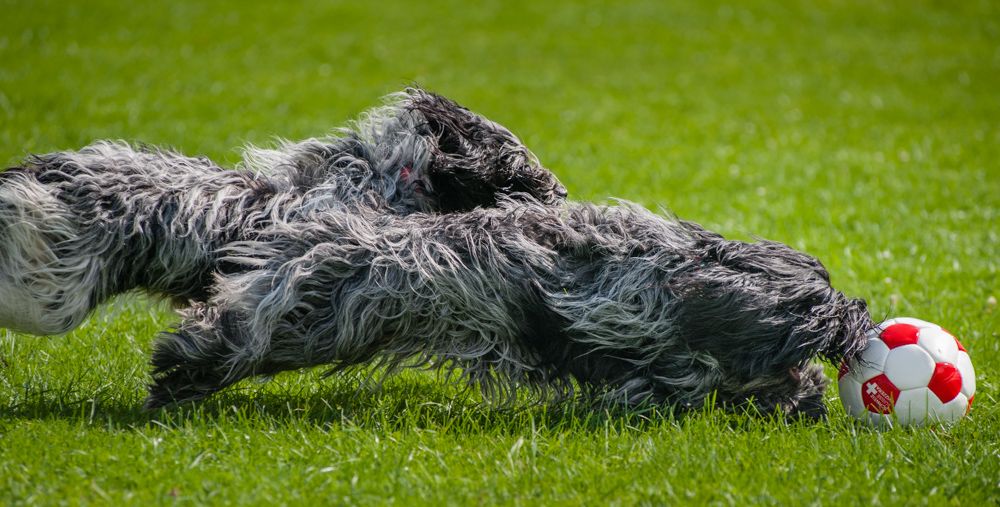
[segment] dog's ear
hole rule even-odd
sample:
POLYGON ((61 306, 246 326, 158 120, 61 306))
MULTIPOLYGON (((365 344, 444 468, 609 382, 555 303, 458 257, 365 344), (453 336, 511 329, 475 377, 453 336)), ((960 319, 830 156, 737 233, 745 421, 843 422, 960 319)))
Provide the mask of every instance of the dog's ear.
POLYGON ((431 158, 426 172, 441 211, 448 212, 467 210, 480 206, 493 206, 499 194, 526 193, 547 204, 563 201, 567 190, 552 173, 539 164, 536 157, 506 128, 477 114, 442 96, 417 88, 412 88, 406 91, 409 97, 404 107, 423 118, 425 128, 421 133, 431 141, 431 158))

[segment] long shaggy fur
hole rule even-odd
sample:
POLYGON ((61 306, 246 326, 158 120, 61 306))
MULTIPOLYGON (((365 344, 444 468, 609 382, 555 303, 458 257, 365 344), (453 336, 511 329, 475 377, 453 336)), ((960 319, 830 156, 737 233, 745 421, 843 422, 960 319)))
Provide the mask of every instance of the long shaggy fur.
POLYGON ((862 300, 850 299, 831 287, 827 272, 817 260, 777 242, 731 242, 690 222, 667 219, 629 204, 603 208, 582 204, 548 206, 526 198, 502 201, 497 207, 450 214, 380 214, 368 208, 326 210, 295 222, 274 222, 255 239, 228 244, 225 259, 235 267, 217 281, 213 298, 184 311, 180 327, 162 335, 155 348, 148 407, 201 399, 243 378, 316 365, 330 365, 336 370, 375 362, 392 369, 432 363, 456 369, 494 396, 510 395, 519 388, 568 390, 574 381, 588 393, 610 402, 671 404, 699 407, 714 393, 717 403, 816 418, 826 414, 822 394, 827 382, 815 358, 837 361, 858 352, 872 323, 862 300))
POLYGON ((232 242, 251 238, 258 230, 275 223, 292 223, 312 213, 358 207, 389 215, 462 211, 495 204, 497 195, 523 191, 547 203, 559 203, 566 195, 565 189, 507 129, 437 95, 413 88, 389 97, 384 106, 370 111, 353 125, 328 138, 280 143, 276 149, 247 148, 240 168, 227 170, 204 158, 190 158, 171 151, 116 142, 98 142, 81 150, 29 157, 23 165, 0 172, 0 326, 31 334, 59 334, 76 328, 96 306, 118 294, 140 289, 184 303, 207 299, 222 247, 232 242))
POLYGON ((449 367, 496 399, 511 399, 519 389, 558 394, 580 389, 589 397, 609 403, 651 403, 700 408, 709 398, 722 405, 819 419, 827 412, 821 396, 828 382, 815 358, 838 361, 862 350, 871 321, 864 302, 836 291, 819 261, 779 243, 729 241, 692 223, 660 216, 628 203, 605 207, 564 203, 565 189, 508 130, 442 97, 410 88, 331 137, 277 145, 275 149, 246 148, 243 164, 234 169, 160 149, 99 141, 81 150, 32 157, 0 174, 0 326, 32 334, 58 334, 75 328, 98 305, 116 295, 139 289, 179 302, 183 322, 156 341, 147 408, 204 398, 244 378, 325 364, 334 371, 375 364, 388 374, 405 366, 449 367))

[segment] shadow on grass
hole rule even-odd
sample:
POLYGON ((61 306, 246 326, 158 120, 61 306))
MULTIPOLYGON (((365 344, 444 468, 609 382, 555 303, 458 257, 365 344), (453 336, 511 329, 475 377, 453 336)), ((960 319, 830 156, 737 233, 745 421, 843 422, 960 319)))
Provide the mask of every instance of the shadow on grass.
POLYGON ((500 407, 487 402, 474 390, 452 384, 436 382, 427 375, 414 374, 391 378, 376 387, 367 386, 358 378, 314 381, 314 375, 305 373, 298 376, 269 383, 243 382, 207 400, 149 411, 141 409, 143 392, 120 393, 99 392, 95 395, 82 395, 80 390, 66 385, 64 390, 31 393, 18 403, 0 408, 0 420, 7 422, 56 420, 113 431, 184 431, 199 432, 214 428, 230 428, 237 431, 360 431, 387 434, 429 430, 438 432, 488 436, 521 435, 528 431, 601 435, 611 431, 615 433, 641 433, 685 425, 688 420, 724 432, 754 432, 766 427, 772 430, 785 426, 810 425, 805 422, 793 422, 767 415, 729 412, 717 409, 686 410, 660 406, 616 407, 599 406, 581 397, 559 400, 527 398, 500 407))
POLYGON ((587 432, 605 431, 609 425, 624 431, 647 431, 657 425, 676 423, 694 412, 658 406, 614 407, 601 406, 581 396, 557 399, 526 395, 511 403, 499 405, 485 401, 477 391, 451 382, 440 383, 421 372, 393 377, 374 387, 358 377, 315 381, 307 371, 299 376, 268 383, 245 381, 207 400, 148 411, 142 409, 143 392, 114 392, 108 388, 89 393, 84 386, 64 385, 46 390, 23 392, 20 399, 0 408, 2 421, 57 420, 121 431, 157 427, 171 429, 194 428, 205 424, 275 430, 303 425, 330 430, 350 428, 382 432, 408 431, 413 429, 487 434, 520 433, 527 427, 544 427, 552 431, 569 430, 587 432))

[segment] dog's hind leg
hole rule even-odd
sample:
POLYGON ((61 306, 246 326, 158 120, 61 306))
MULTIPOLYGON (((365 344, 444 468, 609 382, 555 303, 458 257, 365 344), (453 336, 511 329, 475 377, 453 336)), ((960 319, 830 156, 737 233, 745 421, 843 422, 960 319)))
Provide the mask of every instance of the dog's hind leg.
POLYGON ((149 395, 145 403, 145 408, 152 409, 175 403, 184 403, 205 398, 252 374, 246 362, 235 359, 239 349, 248 341, 242 321, 236 313, 213 306, 199 303, 184 311, 187 317, 185 323, 171 332, 164 332, 158 341, 151 360, 153 381, 149 385, 149 395))
POLYGON ((224 169, 204 158, 191 158, 158 149, 134 148, 122 143, 98 142, 81 150, 29 157, 23 164, 0 173, 0 326, 27 333, 43 335, 66 333, 79 325, 93 308, 114 296, 137 288, 180 301, 205 298, 215 265, 215 250, 239 231, 245 217, 252 217, 273 189, 249 172, 224 169))
POLYGON ((16 170, 0 173, 0 327, 22 332, 41 335, 62 333, 75 328, 91 310, 93 289, 100 276, 100 267, 82 239, 81 229, 78 217, 45 186, 33 178, 16 170))

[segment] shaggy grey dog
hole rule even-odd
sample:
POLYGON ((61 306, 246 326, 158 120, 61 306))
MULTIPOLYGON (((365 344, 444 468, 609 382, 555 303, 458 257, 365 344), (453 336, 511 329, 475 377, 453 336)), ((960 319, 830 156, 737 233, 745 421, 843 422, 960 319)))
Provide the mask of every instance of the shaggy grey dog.
POLYGON ((98 305, 116 295, 140 289, 187 306, 176 329, 162 334, 155 345, 147 408, 204 398, 242 379, 324 364, 336 371, 375 364, 386 374, 404 367, 433 366, 457 372, 494 399, 512 399, 520 388, 545 393, 582 392, 600 402, 701 407, 709 399, 727 407, 746 407, 798 417, 821 418, 826 412, 822 397, 827 381, 815 358, 839 361, 861 350, 872 323, 862 300, 850 299, 831 287, 828 274, 818 261, 777 242, 732 242, 695 224, 657 215, 627 203, 606 207, 564 203, 565 189, 508 130, 436 95, 410 88, 330 138, 283 144, 272 150, 249 147, 239 168, 226 170, 203 158, 190 158, 165 150, 104 142, 76 151, 37 156, 0 174, 0 326, 39 335, 73 330, 98 305))
POLYGON ((213 298, 183 311, 183 322, 156 343, 147 408, 203 398, 243 378, 316 365, 332 365, 333 371, 375 363, 391 370, 429 364, 454 369, 494 397, 512 397, 516 389, 572 390, 572 379, 588 394, 609 402, 669 404, 699 408, 714 393, 716 403, 731 407, 751 405, 762 411, 819 419, 827 412, 821 396, 827 383, 816 357, 838 362, 865 347, 865 331, 873 326, 863 300, 850 299, 831 287, 828 273, 817 260, 777 242, 732 242, 691 222, 667 219, 630 204, 601 208, 586 204, 546 205, 528 198, 501 201, 497 207, 447 214, 382 214, 367 208, 325 210, 293 222, 274 222, 253 240, 231 243, 225 249, 226 261, 239 267, 217 281, 213 298))
POLYGON ((102 141, 82 149, 29 157, 23 165, 0 172, 0 326, 32 334, 60 334, 76 328, 95 307, 114 296, 138 289, 172 299, 181 306, 208 298, 214 273, 220 269, 219 252, 228 243, 249 238, 267 224, 293 222, 311 213, 350 206, 398 216, 416 212, 452 212, 494 205, 497 195, 524 192, 549 204, 563 200, 567 191, 507 129, 437 95, 415 88, 390 96, 384 106, 368 112, 350 128, 342 129, 333 137, 281 144, 275 149, 247 148, 240 168, 227 170, 204 158, 190 158, 167 150, 102 141))

